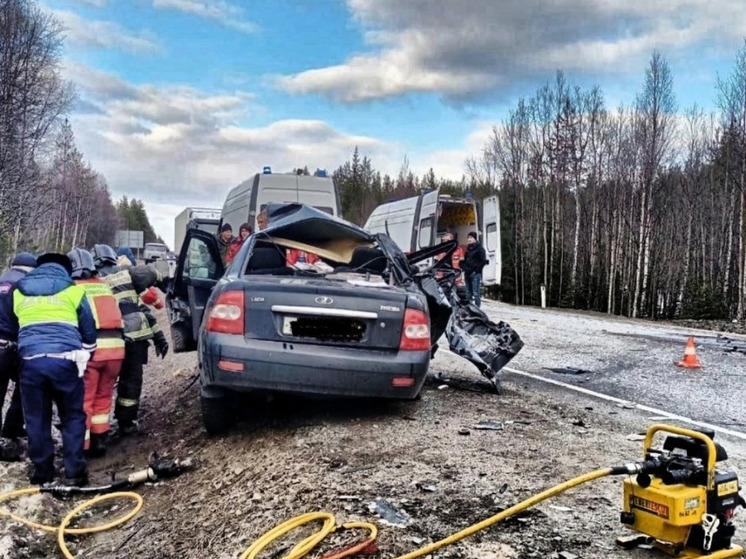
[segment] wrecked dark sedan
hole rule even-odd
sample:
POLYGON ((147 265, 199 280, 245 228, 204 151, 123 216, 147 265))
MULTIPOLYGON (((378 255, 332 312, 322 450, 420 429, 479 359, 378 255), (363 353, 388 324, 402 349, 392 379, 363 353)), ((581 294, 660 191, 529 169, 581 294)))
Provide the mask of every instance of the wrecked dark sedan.
POLYGON ((418 396, 428 370, 432 347, 444 332, 451 315, 451 306, 431 275, 419 273, 387 235, 371 235, 353 224, 299 203, 270 207, 268 228, 251 236, 226 270, 222 265, 215 237, 197 229, 189 229, 180 254, 173 283, 167 296, 175 352, 198 350, 203 418, 208 433, 222 433, 233 421, 229 400, 233 391, 260 391, 301 393, 306 395, 411 399, 418 396), (290 251, 303 256, 290 265, 290 251))

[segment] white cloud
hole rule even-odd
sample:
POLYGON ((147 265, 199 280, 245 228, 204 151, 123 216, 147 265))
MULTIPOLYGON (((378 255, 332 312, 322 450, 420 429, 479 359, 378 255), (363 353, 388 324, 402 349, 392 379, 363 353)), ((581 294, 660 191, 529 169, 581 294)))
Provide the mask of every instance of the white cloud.
POLYGON ((173 236, 173 217, 186 206, 221 207, 228 190, 269 164, 277 172, 291 171, 294 167, 325 168, 331 171, 348 159, 356 144, 375 161, 389 157, 393 147, 370 137, 346 134, 324 122, 315 120, 280 120, 264 126, 251 128, 241 124, 257 107, 252 95, 240 92, 209 94, 187 86, 132 85, 115 76, 80 65, 67 63, 65 75, 76 84, 81 94, 81 110, 72 117, 78 145, 95 169, 105 176, 115 197, 128 196, 143 199, 152 212, 157 232, 167 240, 173 236))
POLYGON ((215 21, 229 28, 245 33, 251 33, 257 30, 257 25, 246 19, 244 9, 238 6, 222 0, 153 0, 153 6, 158 9, 171 9, 180 11, 215 21))
POLYGON ((643 0, 574 0, 563 2, 536 0, 532 2, 471 0, 467 3, 424 0, 347 0, 353 16, 365 33, 368 51, 350 56, 343 64, 312 69, 276 79, 280 86, 290 92, 301 94, 318 93, 342 102, 352 103, 415 92, 433 92, 455 99, 501 89, 522 79, 550 74, 557 69, 586 73, 638 72, 655 47, 662 50, 721 45, 737 46, 746 31, 746 7, 742 0, 675 0, 653 3, 643 0))
POLYGON ((73 43, 89 47, 117 49, 138 53, 158 50, 158 44, 152 36, 144 33, 133 33, 112 22, 106 21, 94 21, 86 20, 74 13, 66 11, 54 11, 52 12, 65 28, 67 39, 73 43))
POLYGON ((108 0, 74 0, 78 3, 98 8, 104 7, 107 3, 108 0))

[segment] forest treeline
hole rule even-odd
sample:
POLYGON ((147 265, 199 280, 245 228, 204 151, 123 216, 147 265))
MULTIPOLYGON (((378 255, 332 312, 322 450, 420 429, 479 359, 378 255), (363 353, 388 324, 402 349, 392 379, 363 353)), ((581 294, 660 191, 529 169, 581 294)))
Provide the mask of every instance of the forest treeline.
POLYGON ((531 96, 520 99, 501 123, 494 125, 482 152, 465 162, 465 173, 460 181, 437 179, 432 170, 423 177, 413 177, 406 162, 397 176, 383 175, 356 149, 351 158, 333 173, 340 190, 343 216, 362 224, 375 206, 383 202, 439 187, 448 194, 465 196, 468 191, 478 200, 495 191, 499 194, 502 217, 502 299, 519 304, 540 304, 541 285, 546 286, 549 304, 625 315, 651 317, 743 318, 746 293, 746 45, 736 55, 732 73, 713 84, 717 94, 717 111, 708 114, 696 106, 679 109, 675 97, 673 76, 666 59, 655 51, 647 66, 639 92, 629 106, 608 107, 600 87, 584 88, 570 84, 562 72, 531 96))
MULTIPOLYGON (((121 200, 116 207, 112 200, 104 177, 90 166, 76 146, 72 126, 66 117, 75 99, 75 89, 61 74, 61 52, 63 45, 64 31, 58 20, 35 2, 28 0, 0 0, 0 263, 18 251, 66 251, 76 246, 90 247, 96 243, 114 243, 116 233, 136 206, 130 223, 139 223, 144 213, 141 202, 121 200)), ((146 239, 155 241, 155 236, 145 215, 146 239)))

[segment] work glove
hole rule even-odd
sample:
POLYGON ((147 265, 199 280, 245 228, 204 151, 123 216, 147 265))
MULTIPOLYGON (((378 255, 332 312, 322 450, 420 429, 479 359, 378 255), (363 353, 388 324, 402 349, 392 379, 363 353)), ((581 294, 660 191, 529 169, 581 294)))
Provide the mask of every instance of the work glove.
POLYGON ((159 331, 160 332, 155 333, 153 340, 155 351, 156 356, 164 359, 169 349, 169 345, 163 332, 159 331))

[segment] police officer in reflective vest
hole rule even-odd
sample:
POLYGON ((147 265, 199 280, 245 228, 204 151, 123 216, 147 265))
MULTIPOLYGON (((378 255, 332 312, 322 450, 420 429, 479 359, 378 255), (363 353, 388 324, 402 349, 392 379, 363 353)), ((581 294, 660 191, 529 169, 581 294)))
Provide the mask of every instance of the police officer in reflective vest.
POLYGON ((28 454, 34 466, 30 476, 31 483, 40 484, 51 482, 54 477, 54 446, 51 434, 52 402, 56 404, 61 422, 65 476, 64 483, 71 485, 82 486, 88 483, 84 446, 86 419, 83 407, 84 395, 83 375, 88 361, 96 346, 96 332, 94 319, 82 289, 75 285, 71 277, 72 268, 69 258, 64 254, 48 253, 37 258, 38 267, 18 282, 13 294, 14 311, 19 323, 18 349, 22 362, 20 377, 22 400, 28 439, 28 454))
POLYGON ((85 390, 84 408, 87 420, 86 443, 85 447, 90 457, 99 457, 105 455, 110 426, 109 419, 112 406, 112 398, 115 384, 120 372, 125 354, 125 345, 123 333, 123 318, 116 299, 111 289, 104 280, 98 278, 92 255, 84 249, 77 248, 67 254, 72 264, 72 276, 76 284, 84 290, 95 320, 97 332, 97 349, 87 367, 84 378, 85 390))
POLYGON ((10 439, 20 438, 25 435, 18 374, 20 367, 17 351, 18 321, 13 311, 13 291, 17 283, 29 272, 36 267, 36 258, 33 254, 22 252, 15 256, 11 263, 11 268, 0 277, 0 428, 0 436, 10 439), (3 423, 2 409, 8 387, 11 380, 15 383, 9 407, 3 423))
POLYGON ((119 435, 130 435, 138 432, 139 428, 137 421, 143 382, 143 366, 147 363, 149 340, 153 340, 156 355, 164 358, 168 350, 167 340, 147 308, 139 303, 139 296, 153 286, 161 282, 162 278, 159 272, 150 266, 118 266, 116 252, 109 245, 96 244, 92 251, 94 262, 100 276, 108 284, 117 300, 124 320, 125 355, 120 374, 114 415, 118 422, 119 435))

